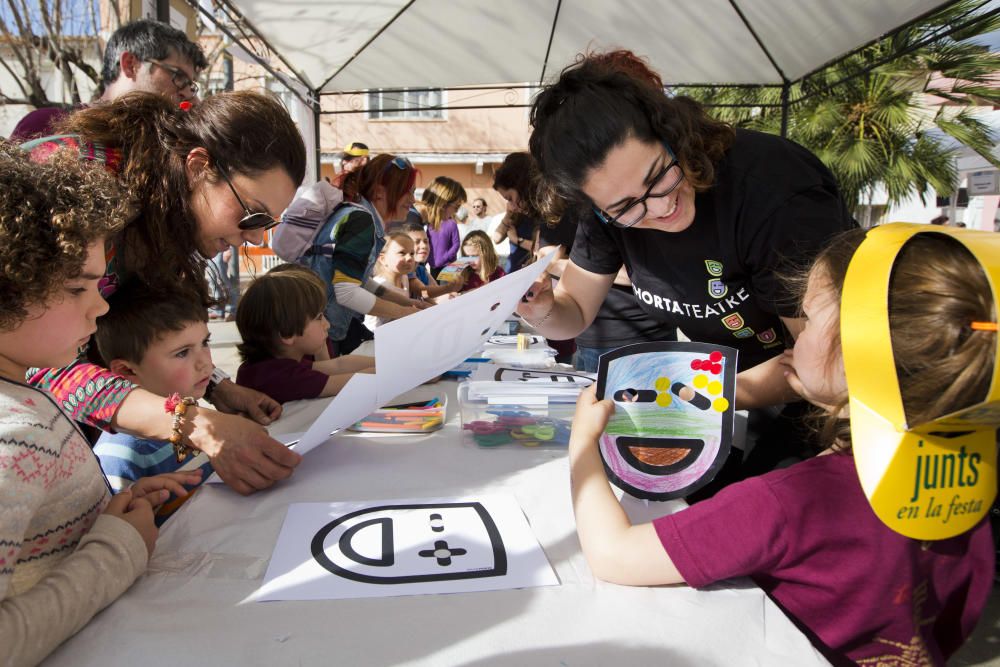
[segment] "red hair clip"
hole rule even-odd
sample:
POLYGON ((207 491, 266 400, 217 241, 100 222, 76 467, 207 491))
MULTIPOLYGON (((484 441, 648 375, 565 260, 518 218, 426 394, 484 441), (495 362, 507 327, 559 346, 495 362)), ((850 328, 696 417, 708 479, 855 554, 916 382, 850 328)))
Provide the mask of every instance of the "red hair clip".
POLYGON ((190 101, 184 100, 179 103, 179 109, 186 112, 190 110, 194 106, 190 101))

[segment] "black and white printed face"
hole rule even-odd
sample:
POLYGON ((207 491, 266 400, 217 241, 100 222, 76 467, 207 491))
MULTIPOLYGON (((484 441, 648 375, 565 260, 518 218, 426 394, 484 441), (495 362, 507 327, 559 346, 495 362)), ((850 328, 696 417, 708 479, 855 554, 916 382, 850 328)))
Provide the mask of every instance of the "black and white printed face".
POLYGON ((369 584, 397 584, 501 576, 507 574, 507 557, 498 528, 484 506, 477 502, 386 505, 369 508, 339 517, 322 528, 312 540, 312 555, 322 567, 341 577, 369 584))
POLYGON ((594 382, 593 378, 581 373, 562 372, 543 370, 528 370, 517 368, 499 367, 494 376, 496 381, 516 381, 536 383, 547 382, 577 384, 583 387, 588 386, 594 382))

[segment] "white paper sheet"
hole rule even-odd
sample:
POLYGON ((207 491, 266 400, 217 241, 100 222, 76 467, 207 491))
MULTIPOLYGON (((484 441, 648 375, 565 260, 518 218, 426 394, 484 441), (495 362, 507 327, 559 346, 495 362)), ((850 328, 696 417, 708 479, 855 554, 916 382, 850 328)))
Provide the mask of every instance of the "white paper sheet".
POLYGON ((541 404, 554 403, 574 403, 583 389, 594 383, 596 375, 570 369, 524 369, 505 366, 498 364, 480 364, 471 375, 468 382, 468 399, 474 401, 481 401, 529 404, 539 404, 532 397, 545 399, 541 404))
POLYGON ((295 446, 293 450, 302 455, 328 440, 332 432, 350 425, 369 414, 379 407, 376 391, 376 375, 367 373, 356 373, 327 406, 295 446))
POLYGON ((489 337, 513 312, 524 294, 550 263, 552 254, 543 259, 479 288, 430 308, 378 327, 375 331, 375 349, 379 402, 386 403, 399 394, 455 367, 483 346, 489 337))
POLYGON ((514 496, 500 495, 475 498, 400 500, 327 503, 303 503, 290 505, 262 586, 250 597, 253 601, 335 599, 481 591, 551 585, 559 583, 514 496))
POLYGON ((489 336, 515 309, 521 297, 552 260, 548 257, 514 273, 461 296, 377 328, 375 334, 376 374, 355 374, 311 426, 294 448, 301 455, 327 441, 331 432, 347 427, 390 401, 397 396, 454 367, 480 348, 489 336))

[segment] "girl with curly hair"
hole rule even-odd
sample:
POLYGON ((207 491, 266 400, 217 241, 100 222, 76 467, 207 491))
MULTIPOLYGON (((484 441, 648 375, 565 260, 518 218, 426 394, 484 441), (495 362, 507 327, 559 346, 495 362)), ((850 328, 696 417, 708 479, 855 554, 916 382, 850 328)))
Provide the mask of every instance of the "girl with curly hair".
MULTIPOLYGON (((152 93, 131 93, 108 103, 79 110, 60 125, 61 135, 36 140, 21 146, 40 162, 63 147, 73 148, 83 159, 104 163, 134 200, 136 215, 113 237, 101 286, 103 296, 109 296, 120 282, 139 279, 158 289, 180 290, 207 306, 211 303, 204 277, 207 260, 231 245, 260 244, 290 201, 305 172, 305 149, 297 128, 280 102, 272 96, 246 91, 214 95, 196 106, 175 104, 152 93)), ((168 439, 172 434, 172 415, 166 412, 164 398, 145 391, 95 363, 77 363, 65 368, 36 370, 28 381, 53 393, 76 420, 106 430, 123 431, 149 439, 168 439)), ((185 443, 208 454, 221 477, 241 494, 264 488, 287 476, 300 459, 250 420, 194 406, 190 409, 185 443)), ((279 416, 281 406, 270 398, 224 379, 213 385, 210 400, 222 411, 246 413, 263 424, 279 416)))
POLYGON ((781 137, 735 129, 708 116, 702 107, 690 98, 667 96, 655 75, 634 53, 621 51, 587 56, 567 68, 537 96, 529 116, 533 129, 528 146, 549 189, 565 204, 582 212, 570 260, 556 288, 542 280, 532 287, 518 312, 546 338, 573 338, 593 321, 623 264, 639 304, 653 318, 678 327, 690 340, 734 346, 739 352, 738 408, 744 409, 778 405, 795 398, 777 359, 804 325, 778 275, 807 264, 828 238, 855 225, 830 171, 806 149, 781 137))
POLYGON ((29 366, 69 364, 96 329, 96 319, 109 310, 98 288, 104 273, 105 240, 119 232, 127 219, 126 194, 104 170, 83 164, 65 150, 45 165, 34 164, 14 146, 0 140, 0 507, 0 640, 6 664, 36 664, 126 590, 145 569, 157 537, 152 508, 165 502, 170 490, 186 496, 182 483, 198 483, 199 474, 177 473, 140 479, 113 498, 85 437, 48 393, 23 384, 29 366))

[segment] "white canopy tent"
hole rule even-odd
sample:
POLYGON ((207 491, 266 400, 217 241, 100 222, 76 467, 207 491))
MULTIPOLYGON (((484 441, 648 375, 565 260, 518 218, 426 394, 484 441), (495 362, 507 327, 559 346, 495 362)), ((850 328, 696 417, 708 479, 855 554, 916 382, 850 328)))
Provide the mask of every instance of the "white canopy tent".
POLYGON ((951 3, 938 0, 585 0, 375 0, 364 2, 299 0, 188 0, 262 65, 284 80, 314 112, 317 133, 320 95, 375 88, 441 87, 545 81, 585 50, 624 46, 647 58, 669 84, 735 84, 787 86, 844 55, 951 3), (249 47, 250 36, 266 45, 283 67, 249 47), (289 70, 291 78, 275 70, 289 70))

